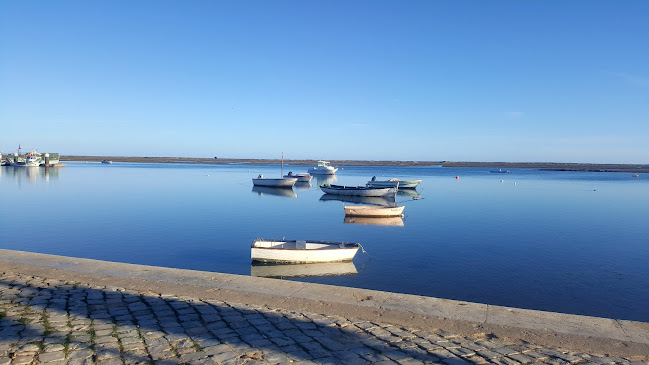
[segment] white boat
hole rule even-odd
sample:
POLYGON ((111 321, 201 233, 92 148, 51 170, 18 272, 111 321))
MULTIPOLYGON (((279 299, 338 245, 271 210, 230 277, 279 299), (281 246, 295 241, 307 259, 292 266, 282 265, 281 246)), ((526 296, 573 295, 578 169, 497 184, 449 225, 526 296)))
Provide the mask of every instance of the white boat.
POLYGON ((342 195, 357 196, 394 196, 397 192, 397 188, 382 188, 362 186, 351 186, 335 185, 325 184, 320 186, 321 190, 328 194, 342 195))
POLYGON ((288 174, 283 176, 285 178, 296 178, 298 179, 297 182, 310 182, 313 177, 313 176, 308 173, 301 173, 293 174, 290 170, 288 174))
POLYGON ((35 167, 40 166, 40 165, 42 161, 39 153, 32 151, 25 156, 25 160, 23 161, 16 161, 14 165, 16 166, 35 167))
POLYGON ((374 187, 397 187, 400 189, 407 189, 405 188, 413 189, 417 187, 423 180, 401 180, 394 178, 387 180, 382 181, 376 180, 376 177, 373 177, 369 182, 368 180, 367 186, 374 187))
POLYGON ((251 276, 260 277, 278 278, 297 277, 335 276, 352 275, 358 274, 357 268, 352 261, 340 262, 312 263, 296 264, 275 264, 261 263, 254 261, 251 266, 251 276))
POLYGON ((297 182, 298 178, 263 178, 263 174, 259 174, 258 178, 254 178, 252 179, 254 187, 255 186, 278 187, 287 188, 291 188, 297 182))
POLYGON ((319 241, 293 240, 278 240, 258 238, 252 241, 251 250, 251 257, 252 261, 283 263, 303 263, 332 262, 351 261, 360 247, 360 243, 319 241))
POLYGON ((329 161, 325 161, 319 160, 321 161, 317 161, 317 166, 311 168, 307 171, 311 174, 324 175, 333 175, 338 169, 331 166, 329 161))
POLYGON ((373 217, 401 217, 405 206, 388 207, 384 206, 358 205, 352 206, 344 206, 345 215, 348 216, 373 217))

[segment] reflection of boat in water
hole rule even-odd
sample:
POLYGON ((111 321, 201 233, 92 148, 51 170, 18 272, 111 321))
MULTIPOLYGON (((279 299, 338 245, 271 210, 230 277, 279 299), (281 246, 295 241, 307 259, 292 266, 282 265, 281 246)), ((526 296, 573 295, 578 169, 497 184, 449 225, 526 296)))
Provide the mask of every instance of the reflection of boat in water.
POLYGON ((383 206, 365 205, 356 205, 354 206, 344 206, 345 215, 348 216, 371 217, 401 217, 405 206, 388 207, 383 206))
POLYGON ((379 188, 363 186, 351 186, 337 185, 325 184, 320 186, 322 191, 328 194, 354 196, 392 196, 396 195, 397 188, 379 188))
POLYGON ((309 182, 299 182, 299 181, 295 183, 294 188, 295 189, 299 189, 304 190, 312 188, 312 184, 309 182))
POLYGON ((371 181, 368 181, 367 186, 372 187, 397 187, 400 189, 415 189, 423 180, 401 180, 394 178, 387 180, 382 181, 376 180, 376 177, 372 177, 371 181))
POLYGON ((404 226, 403 219, 400 217, 361 217, 345 216, 344 221, 345 224, 371 225, 392 226, 397 226, 401 227, 404 226))
POLYGON ((280 196, 284 197, 297 198, 297 194, 291 188, 277 187, 257 186, 253 186, 251 191, 258 193, 261 197, 265 194, 280 196))
POLYGON ((251 259, 254 261, 284 263, 305 263, 326 262, 351 261, 360 247, 360 243, 342 242, 318 241, 294 240, 284 240, 264 239, 258 238, 252 241, 251 250, 251 259))
POLYGON ((335 175, 314 175, 317 185, 330 184, 337 182, 337 176, 335 175))
POLYGON ((254 261, 251 265, 251 276, 260 277, 278 278, 293 277, 333 276, 353 275, 358 274, 357 268, 352 261, 342 262, 312 263, 304 264, 274 264, 262 263, 254 261))
POLYGON ((421 196, 416 190, 412 189, 405 189, 403 190, 399 190, 397 193, 397 195, 403 196, 410 197, 413 199, 421 199, 421 196))
POLYGON ((395 206, 396 204, 394 197, 374 197, 352 196, 348 196, 328 194, 323 194, 319 200, 322 201, 337 201, 353 203, 360 204, 367 204, 381 206, 395 206))
POLYGON ((298 178, 264 178, 263 174, 259 174, 258 178, 253 178, 252 180, 254 186, 277 187, 286 188, 291 188, 296 182, 298 178))
POLYGON ((290 170, 288 174, 283 176, 285 178, 297 178, 297 182, 310 182, 313 177, 313 176, 308 173, 301 173, 293 174, 290 170))
POLYGON ((319 160, 321 161, 317 161, 317 166, 313 167, 308 170, 309 173, 315 175, 333 175, 338 169, 331 166, 329 161, 325 161, 319 160))

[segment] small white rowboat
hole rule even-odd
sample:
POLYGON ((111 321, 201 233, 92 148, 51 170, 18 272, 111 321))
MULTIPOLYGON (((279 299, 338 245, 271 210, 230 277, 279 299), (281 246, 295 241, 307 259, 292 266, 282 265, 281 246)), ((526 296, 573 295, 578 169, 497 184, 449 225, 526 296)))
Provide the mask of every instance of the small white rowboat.
POLYGON ((372 180, 368 181, 367 186, 372 187, 397 187, 400 189, 415 189, 423 180, 401 180, 394 178, 389 180, 384 181, 372 180))
POLYGON ((290 188, 297 182, 298 178, 264 178, 261 173, 258 178, 254 178, 252 179, 254 187, 255 186, 278 187, 286 188, 290 188))
POLYGON ((351 261, 360 247, 360 243, 319 241, 293 240, 278 240, 258 238, 252 241, 251 250, 251 259, 254 261, 284 263, 301 263, 332 262, 351 261))
POLYGON ((324 193, 337 195, 374 197, 381 196, 392 196, 396 195, 397 191, 397 187, 389 188, 381 188, 361 186, 348 186, 325 184, 320 186, 321 189, 324 193))
POLYGON ((291 172, 287 173, 289 174, 282 176, 285 178, 297 178, 297 182, 309 182, 314 177, 308 173, 300 173, 294 174, 291 172))
POLYGON ((375 217, 389 217, 402 216, 403 211, 406 206, 398 206, 394 207, 384 206, 360 206, 344 206, 345 215, 348 216, 375 217))

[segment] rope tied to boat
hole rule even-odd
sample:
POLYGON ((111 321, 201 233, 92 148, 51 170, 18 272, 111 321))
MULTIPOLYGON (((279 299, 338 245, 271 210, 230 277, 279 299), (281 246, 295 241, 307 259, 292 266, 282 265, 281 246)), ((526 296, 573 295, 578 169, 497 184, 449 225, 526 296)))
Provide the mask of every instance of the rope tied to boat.
POLYGON ((362 253, 365 253, 366 255, 367 252, 364 248, 359 242, 358 244, 362 251, 362 253))

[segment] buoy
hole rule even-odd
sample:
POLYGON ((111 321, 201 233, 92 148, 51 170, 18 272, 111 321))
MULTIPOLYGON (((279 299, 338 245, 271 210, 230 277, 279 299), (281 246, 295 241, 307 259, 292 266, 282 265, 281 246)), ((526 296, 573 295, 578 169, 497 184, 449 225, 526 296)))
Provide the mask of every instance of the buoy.
POLYGON ((500 180, 501 183, 505 181, 504 180, 500 180))
POLYGON ((515 183, 514 181, 514 185, 517 185, 516 181, 515 183))
POLYGON ((459 179, 459 176, 456 176, 455 179, 459 179))

